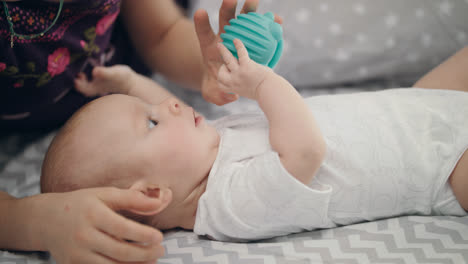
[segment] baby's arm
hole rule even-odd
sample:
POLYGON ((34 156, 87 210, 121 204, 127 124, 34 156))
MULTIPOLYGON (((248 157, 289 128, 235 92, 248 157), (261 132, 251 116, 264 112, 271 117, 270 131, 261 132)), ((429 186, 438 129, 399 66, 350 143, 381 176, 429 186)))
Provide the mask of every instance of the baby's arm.
POLYGON ((413 85, 414 87, 436 89, 447 89, 464 91, 468 91, 468 46, 467 46, 456 53, 424 76, 413 85))
POLYGON ((85 95, 90 97, 99 96, 115 93, 137 97, 150 104, 158 104, 167 98, 173 95, 167 90, 151 79, 135 72, 129 67, 125 65, 117 65, 109 67, 95 67, 92 73, 93 79, 89 82, 84 74, 79 74, 75 81, 75 86, 78 91, 85 95))
POLYGON ((234 41, 238 54, 238 62, 222 44, 218 46, 223 57, 225 64, 220 68, 218 79, 221 88, 248 98, 256 100, 268 119, 270 128, 270 142, 273 148, 277 152, 284 167, 297 179, 306 184, 310 182, 322 163, 326 150, 326 144, 313 115, 300 95, 288 81, 276 74, 269 68, 256 63, 249 58, 247 51, 241 41, 237 39, 234 41))

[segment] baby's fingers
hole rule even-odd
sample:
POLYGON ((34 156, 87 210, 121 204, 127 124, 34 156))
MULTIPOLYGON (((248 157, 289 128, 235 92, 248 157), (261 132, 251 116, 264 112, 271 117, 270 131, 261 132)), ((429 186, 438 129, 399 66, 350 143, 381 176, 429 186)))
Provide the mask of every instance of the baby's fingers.
POLYGON ((237 101, 237 96, 233 88, 233 82, 232 73, 228 70, 226 65, 224 63, 220 68, 219 70, 217 80, 218 78, 218 86, 225 94, 225 95, 230 97, 231 98, 235 98, 237 101))
POLYGON ((238 62, 237 60, 232 54, 222 43, 218 43, 218 49, 226 66, 229 71, 233 71, 237 70, 238 66, 238 62))
POLYGON ((98 95, 96 94, 98 94, 94 88, 94 87, 88 80, 85 74, 83 73, 79 73, 75 79, 74 81, 75 89, 87 97, 93 97, 98 95))
POLYGON ((250 61, 250 60, 247 49, 245 47, 241 40, 237 39, 234 39, 233 42, 236 48, 238 57, 239 59, 239 64, 241 65, 246 63, 250 61))

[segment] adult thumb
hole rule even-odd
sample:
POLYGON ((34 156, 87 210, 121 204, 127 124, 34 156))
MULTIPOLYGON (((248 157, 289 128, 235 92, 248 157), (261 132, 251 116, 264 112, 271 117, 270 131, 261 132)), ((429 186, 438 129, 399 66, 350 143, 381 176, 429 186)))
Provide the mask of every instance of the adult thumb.
POLYGON ((209 22, 209 18, 207 12, 203 9, 199 9, 195 12, 194 16, 194 20, 195 28, 200 44, 202 48, 207 45, 216 41, 216 36, 209 22))
POLYGON ((101 200, 110 208, 116 211, 119 210, 125 210, 132 211, 144 215, 151 215, 156 213, 160 211, 160 207, 164 204, 159 197, 151 197, 146 195, 141 192, 136 190, 126 189, 120 189, 111 187, 109 188, 104 188, 98 195, 101 200))

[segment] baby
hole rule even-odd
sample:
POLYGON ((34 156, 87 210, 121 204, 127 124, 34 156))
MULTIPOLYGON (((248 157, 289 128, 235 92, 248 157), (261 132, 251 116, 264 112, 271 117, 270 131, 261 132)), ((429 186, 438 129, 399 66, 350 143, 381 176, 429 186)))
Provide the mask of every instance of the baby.
POLYGON ((238 61, 221 43, 219 47, 225 63, 219 70, 218 81, 222 89, 257 101, 263 113, 248 113, 230 116, 209 122, 191 108, 169 94, 154 94, 154 83, 124 67, 96 68, 92 83, 81 77, 76 82, 77 88, 90 94, 119 93, 102 97, 86 105, 70 119, 53 140, 44 161, 41 186, 43 192, 59 192, 98 186, 110 186, 135 189, 161 200, 160 212, 150 216, 139 216, 133 212, 122 212, 134 219, 163 230, 179 227, 222 241, 244 241, 261 239, 320 228, 327 228, 407 214, 466 216, 468 208, 468 130, 468 80, 461 69, 468 69, 468 47, 462 50, 420 80, 415 86, 438 89, 406 88, 342 95, 327 95, 303 99, 289 83, 269 69, 250 60, 243 44, 235 39, 238 61))

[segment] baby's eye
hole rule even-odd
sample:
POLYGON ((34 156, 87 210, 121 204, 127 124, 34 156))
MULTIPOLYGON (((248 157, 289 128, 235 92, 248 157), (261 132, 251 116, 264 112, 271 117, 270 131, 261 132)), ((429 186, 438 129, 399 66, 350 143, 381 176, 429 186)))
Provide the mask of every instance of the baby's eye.
POLYGON ((153 120, 149 120, 149 125, 148 123, 149 129, 150 129, 154 128, 158 123, 158 122, 153 120))

